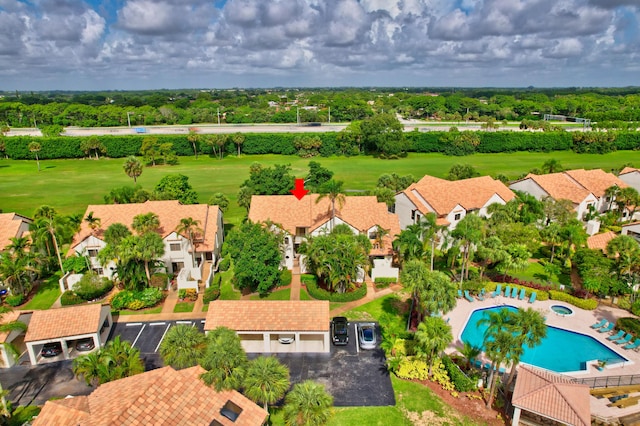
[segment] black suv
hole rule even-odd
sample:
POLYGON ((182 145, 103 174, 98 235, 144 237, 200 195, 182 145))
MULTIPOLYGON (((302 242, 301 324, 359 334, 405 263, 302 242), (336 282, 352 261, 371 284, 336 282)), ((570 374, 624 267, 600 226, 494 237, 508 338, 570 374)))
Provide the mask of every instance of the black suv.
POLYGON ((334 345, 348 345, 348 323, 347 318, 343 317, 334 317, 332 323, 332 338, 334 345))
POLYGON ((41 352, 41 356, 44 357, 54 357, 62 353, 62 347, 60 343, 58 342, 51 342, 53 343, 48 343, 44 344, 42 349, 41 352))

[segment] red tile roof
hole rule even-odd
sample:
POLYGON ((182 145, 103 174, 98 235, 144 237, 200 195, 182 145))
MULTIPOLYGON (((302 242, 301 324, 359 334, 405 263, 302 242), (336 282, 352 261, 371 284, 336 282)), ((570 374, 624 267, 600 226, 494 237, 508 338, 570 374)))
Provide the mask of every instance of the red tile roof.
MULTIPOLYGON (((317 202, 319 194, 310 194, 298 201, 293 195, 272 195, 268 196, 258 195, 252 197, 248 218, 254 222, 270 221, 281 226, 290 234, 295 235, 297 227, 308 228, 309 233, 331 220, 331 203, 326 197, 317 202)), ((398 216, 389 212, 385 203, 378 202, 375 196, 347 196, 342 207, 336 202, 336 216, 362 233, 377 225, 388 231, 388 235, 383 238, 384 251, 372 250, 371 254, 387 254, 392 251, 391 243, 395 235, 400 234, 400 228, 398 216)))
POLYGON ((518 369, 518 375, 512 399, 512 405, 533 413, 567 424, 577 426, 591 426, 589 386, 582 384, 575 384, 570 378, 544 370, 521 364, 518 369))
MULTIPOLYGON (((104 232, 111 224, 120 223, 131 229, 131 225, 135 216, 152 212, 158 215, 160 224, 159 233, 164 238, 177 229, 181 219, 190 217, 199 222, 199 227, 204 230, 204 241, 197 244, 198 251, 212 251, 215 247, 215 236, 217 232, 217 227, 219 211, 218 207, 205 204, 183 205, 177 200, 168 201, 148 201, 144 203, 97 205, 89 205, 83 217, 93 212, 93 216, 100 219, 100 228, 95 231, 95 236, 102 239, 104 232)), ((75 235, 71 244, 72 249, 93 233, 87 222, 83 221, 79 232, 75 235)))
POLYGON ((268 415, 266 411, 236 391, 227 391, 217 392, 200 381, 200 375, 206 371, 199 366, 177 371, 169 366, 101 385, 89 395, 47 402, 33 424, 35 426, 67 426, 90 426, 125 425, 140 426, 153 424, 170 426, 179 425, 208 426, 215 420, 224 425, 256 426, 264 424, 268 415), (220 414, 220 410, 229 400, 243 410, 234 422, 220 414))
POLYGON ((100 321, 103 304, 91 304, 90 305, 74 306, 40 311, 40 310, 33 311, 25 337, 25 342, 29 342, 60 338, 85 334, 95 333, 100 330, 101 325, 100 321))
POLYGON ((235 301, 217 300, 210 303, 205 322, 205 330, 212 330, 220 326, 226 327, 236 331, 312 331, 325 332, 329 330, 330 325, 329 302, 325 301, 235 301))
POLYGON ((628 185, 612 173, 607 173, 600 169, 587 170, 583 169, 576 169, 563 172, 565 173, 589 191, 598 197, 603 197, 607 188, 615 185, 621 188, 626 188, 628 185))
MULTIPOLYGON (((0 315, 0 325, 8 324, 19 319, 20 313, 19 311, 10 311, 0 315)), ((12 331, 0 331, 0 343, 5 343, 7 338, 12 331)))
POLYGON ((11 238, 18 237, 22 237, 21 233, 19 232, 20 228, 23 223, 31 223, 30 219, 24 217, 14 213, 0 213, 0 251, 5 250, 3 249, 11 243, 11 238))
POLYGON ((503 183, 488 176, 484 176, 456 181, 450 181, 426 175, 416 183, 409 186, 406 190, 402 191, 424 215, 431 211, 424 206, 423 199, 438 216, 447 216, 458 204, 468 211, 478 209, 486 205, 490 198, 497 194, 506 203, 515 197, 514 193, 503 183))
POLYGON ((604 251, 609 241, 610 241, 618 235, 612 231, 607 231, 607 232, 596 234, 588 237, 587 242, 587 247, 590 249, 599 249, 604 251))
POLYGON ((635 168, 631 167, 626 167, 618 174, 620 175, 637 172, 640 172, 640 169, 635 168))

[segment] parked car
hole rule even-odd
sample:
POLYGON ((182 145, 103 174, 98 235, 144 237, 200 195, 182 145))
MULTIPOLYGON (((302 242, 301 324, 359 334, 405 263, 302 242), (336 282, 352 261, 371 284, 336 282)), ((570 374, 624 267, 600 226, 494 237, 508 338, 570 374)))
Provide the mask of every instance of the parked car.
POLYGON ((93 350, 95 346, 94 339, 92 338, 84 338, 86 339, 81 339, 77 341, 75 346, 76 350, 81 352, 93 350))
POLYGON ((361 349, 376 349, 376 332, 374 323, 362 323, 357 326, 358 330, 359 344, 361 349))
POLYGON ((293 335, 288 334, 284 335, 279 335, 278 340, 281 344, 292 344, 295 340, 295 336, 293 335))
POLYGON ((60 343, 58 342, 51 342, 53 343, 48 343, 44 344, 42 349, 41 352, 41 356, 44 357, 54 357, 62 353, 62 347, 60 343))
POLYGON ((332 327, 332 340, 335 345, 347 345, 349 340, 348 333, 348 323, 347 318, 343 317, 334 317, 331 325, 332 327))

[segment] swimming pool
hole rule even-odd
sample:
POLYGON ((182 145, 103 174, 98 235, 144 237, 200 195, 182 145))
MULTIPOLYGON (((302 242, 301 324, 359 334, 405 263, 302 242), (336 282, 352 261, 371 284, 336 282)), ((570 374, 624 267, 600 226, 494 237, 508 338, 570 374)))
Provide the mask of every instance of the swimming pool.
MULTIPOLYGON (((554 327, 547 325, 547 337, 543 339, 541 344, 533 348, 525 347, 521 362, 533 365, 560 373, 579 371, 586 371, 586 361, 599 360, 607 360, 607 364, 612 364, 629 361, 590 336, 554 327)), ((475 310, 471 315, 461 335, 461 341, 483 348, 483 338, 486 326, 477 326, 477 322, 482 318, 488 316, 488 312, 497 311, 503 308, 516 311, 516 307, 508 306, 493 307, 475 310)))

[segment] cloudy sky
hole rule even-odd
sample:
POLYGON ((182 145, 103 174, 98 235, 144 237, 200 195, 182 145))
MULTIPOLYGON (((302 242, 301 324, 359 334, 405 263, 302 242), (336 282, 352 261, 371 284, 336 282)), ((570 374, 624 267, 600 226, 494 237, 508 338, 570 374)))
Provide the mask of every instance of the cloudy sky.
POLYGON ((352 86, 613 86, 640 85, 640 0, 208 0, 0 0, 0 90, 33 90, 66 89, 83 90, 185 88, 352 86))

